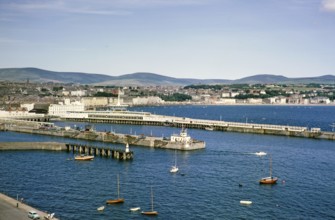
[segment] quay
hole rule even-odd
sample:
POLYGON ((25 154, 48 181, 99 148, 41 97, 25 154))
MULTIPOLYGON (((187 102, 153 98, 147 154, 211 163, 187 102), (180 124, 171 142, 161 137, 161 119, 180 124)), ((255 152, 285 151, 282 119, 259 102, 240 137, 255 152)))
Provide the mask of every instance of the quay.
MULTIPOLYGON (((25 203, 12 198, 4 194, 0 193, 0 220, 7 220, 11 219, 20 220, 25 220, 29 219, 28 216, 28 212, 32 210, 36 211, 36 212, 40 217, 41 220, 44 219, 48 219, 47 217, 47 213, 36 209, 26 204, 25 203)), ((59 219, 55 217, 51 218, 54 220, 58 220, 59 219)))
POLYGON ((9 131, 26 133, 35 134, 55 136, 66 138, 78 139, 94 141, 106 142, 123 144, 127 143, 132 145, 149 147, 154 148, 159 148, 181 150, 185 151, 192 150, 196 150, 205 148, 205 142, 193 139, 188 136, 188 143, 185 145, 181 142, 167 140, 166 138, 162 137, 156 137, 141 135, 133 135, 123 134, 112 132, 102 132, 91 130, 80 131, 76 129, 72 129, 68 127, 60 127, 56 126, 52 123, 40 122, 25 121, 13 120, 8 120, 0 119, 0 131, 9 131))
POLYGON ((138 125, 163 126, 168 126, 201 129, 233 132, 250 133, 285 136, 298 137, 320 139, 335 140, 335 132, 325 132, 318 128, 310 128, 299 126, 277 125, 267 124, 245 123, 210 120, 194 119, 190 118, 160 115, 152 114, 148 112, 139 112, 123 110, 115 110, 113 111, 94 111, 72 112, 61 118, 61 120, 95 123, 106 123, 138 125))
POLYGON ((58 151, 62 151, 71 152, 74 154, 85 154, 122 160, 133 160, 133 152, 126 148, 126 150, 113 149, 105 147, 76 144, 52 142, 0 142, 0 151, 3 150, 41 150, 58 151))

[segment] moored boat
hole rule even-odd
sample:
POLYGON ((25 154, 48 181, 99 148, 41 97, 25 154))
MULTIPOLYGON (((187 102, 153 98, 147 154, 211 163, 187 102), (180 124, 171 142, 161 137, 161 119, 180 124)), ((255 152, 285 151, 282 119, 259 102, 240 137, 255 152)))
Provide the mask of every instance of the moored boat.
POLYGON ((272 174, 272 158, 270 154, 270 175, 269 177, 265 177, 260 180, 259 183, 262 184, 276 184, 276 183, 278 179, 277 177, 273 177, 272 174))
POLYGON ((116 199, 108 200, 107 199, 106 204, 113 204, 124 203, 124 199, 122 198, 120 198, 119 182, 119 175, 117 175, 117 190, 118 198, 116 199))
POLYGON ((139 211, 140 209, 140 207, 134 207, 129 209, 131 210, 129 211, 136 212, 134 211, 139 211))
POLYGON ((252 204, 252 201, 248 200, 242 200, 241 199, 240 204, 244 205, 248 205, 252 204))
POLYGON ((154 211, 153 206, 153 196, 152 187, 151 190, 151 211, 142 211, 141 214, 145 215, 149 215, 153 216, 154 215, 158 215, 158 212, 156 211, 154 211))
POLYGON ((76 160, 83 161, 87 161, 95 159, 94 158, 94 156, 92 155, 78 155, 77 157, 76 155, 74 159, 76 160))
POLYGON ((102 207, 98 207, 97 210, 98 211, 103 211, 105 208, 105 206, 100 206, 102 207))
POLYGON ((176 149, 181 150, 192 150, 201 149, 205 148, 205 143, 204 141, 196 140, 190 137, 187 133, 187 129, 186 129, 183 127, 180 133, 171 135, 170 139, 164 140, 162 142, 162 148, 176 149))

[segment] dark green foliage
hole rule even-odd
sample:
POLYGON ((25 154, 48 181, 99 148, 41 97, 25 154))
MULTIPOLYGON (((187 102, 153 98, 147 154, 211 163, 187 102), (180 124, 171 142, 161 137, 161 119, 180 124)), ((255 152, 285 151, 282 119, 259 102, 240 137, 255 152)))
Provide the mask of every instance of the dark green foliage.
POLYGON ((184 94, 179 93, 175 93, 171 95, 159 95, 159 97, 165 101, 182 101, 191 100, 192 98, 191 96, 184 94))
POLYGON ((104 92, 98 92, 92 96, 97 97, 116 97, 119 95, 110 93, 104 92))

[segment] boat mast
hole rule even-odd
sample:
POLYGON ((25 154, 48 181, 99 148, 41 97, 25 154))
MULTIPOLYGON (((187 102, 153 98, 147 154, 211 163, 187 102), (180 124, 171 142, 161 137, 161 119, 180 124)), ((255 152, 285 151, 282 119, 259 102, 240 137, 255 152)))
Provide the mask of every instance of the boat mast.
POLYGON ((153 195, 152 186, 151 188, 151 200, 152 212, 153 210, 153 195))
POLYGON ((120 198, 119 193, 119 173, 117 176, 117 188, 118 198, 120 198))
POLYGON ((270 154, 270 177, 272 177, 272 158, 270 154))

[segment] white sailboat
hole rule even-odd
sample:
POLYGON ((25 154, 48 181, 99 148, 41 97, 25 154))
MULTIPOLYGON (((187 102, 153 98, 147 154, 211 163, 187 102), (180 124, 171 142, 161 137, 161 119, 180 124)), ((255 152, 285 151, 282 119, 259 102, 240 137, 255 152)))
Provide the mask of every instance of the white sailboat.
POLYGON ((179 171, 179 168, 177 166, 177 162, 176 149, 175 152, 175 164, 171 167, 170 171, 171 173, 175 173, 179 171))

